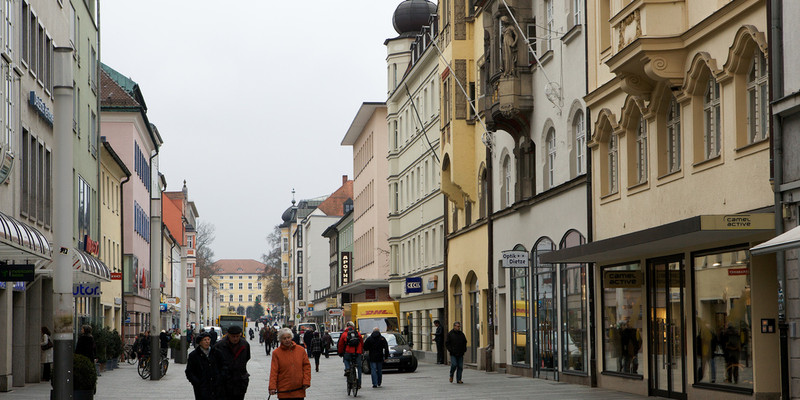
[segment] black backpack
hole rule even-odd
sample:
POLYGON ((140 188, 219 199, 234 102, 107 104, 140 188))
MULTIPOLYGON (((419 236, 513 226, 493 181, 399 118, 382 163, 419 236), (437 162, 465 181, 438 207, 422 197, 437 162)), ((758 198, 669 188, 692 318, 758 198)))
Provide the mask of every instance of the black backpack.
POLYGON ((360 337, 358 333, 355 329, 352 329, 348 331, 347 336, 347 345, 351 347, 356 347, 359 345, 360 341, 360 337))

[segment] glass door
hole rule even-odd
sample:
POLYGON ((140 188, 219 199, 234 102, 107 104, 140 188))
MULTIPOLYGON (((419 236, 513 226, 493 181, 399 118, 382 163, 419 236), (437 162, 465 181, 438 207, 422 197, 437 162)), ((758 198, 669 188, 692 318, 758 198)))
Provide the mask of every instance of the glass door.
POLYGON ((477 350, 480 345, 480 334, 478 325, 480 320, 479 296, 479 292, 474 291, 469 293, 470 305, 470 322, 469 326, 470 332, 470 339, 468 343, 467 353, 465 358, 465 362, 473 363, 477 363, 477 350))
POLYGON ((684 357, 686 341, 686 329, 683 310, 684 302, 685 273, 681 255, 669 258, 648 261, 649 305, 649 324, 650 394, 670 398, 685 399, 685 375, 686 361, 684 357))

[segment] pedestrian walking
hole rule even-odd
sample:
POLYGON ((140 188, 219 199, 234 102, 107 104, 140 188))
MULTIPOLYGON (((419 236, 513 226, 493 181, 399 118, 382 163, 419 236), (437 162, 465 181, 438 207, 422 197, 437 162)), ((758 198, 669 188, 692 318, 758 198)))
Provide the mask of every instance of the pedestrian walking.
POLYGON ((355 363, 358 377, 358 389, 361 389, 362 373, 362 369, 360 368, 363 351, 363 339, 357 330, 356 330, 352 321, 347 321, 345 329, 340 337, 337 349, 338 351, 338 355, 343 358, 343 360, 346 374, 349 370, 351 363, 355 363))
POLYGON ((245 366, 251 357, 249 344, 242 337, 243 331, 241 326, 233 325, 227 330, 227 334, 213 347, 219 351, 221 360, 219 364, 220 372, 219 384, 217 386, 217 393, 223 396, 222 398, 228 400, 243 400, 249 384, 249 374, 245 366))
POLYGON ((319 333, 313 330, 306 332, 306 335, 311 335, 310 346, 310 352, 313 357, 315 361, 315 368, 316 372, 319 372, 319 364, 320 358, 323 348, 322 339, 319 333))
POLYGON ((280 344, 272 356, 268 388, 270 395, 277 395, 279 399, 301 399, 306 397, 306 389, 311 386, 311 381, 310 364, 304 348, 293 341, 294 335, 292 331, 287 328, 283 328, 277 334, 280 344))
POLYGON ((329 358, 329 354, 330 348, 332 345, 332 338, 328 331, 325 331, 322 336, 323 348, 324 346, 324 352, 325 358, 329 358))
POLYGON ((221 360, 219 353, 216 349, 212 348, 210 335, 206 332, 202 332, 197 337, 197 342, 198 346, 189 354, 185 371, 186 376, 192 385, 196 400, 212 400, 216 398, 219 377, 218 372, 218 364, 221 360))
POLYGON ((170 335, 164 330, 161 330, 159 337, 161 356, 163 357, 167 357, 168 353, 169 344, 171 339, 170 335))
POLYGON ((211 343, 211 346, 213 346, 217 343, 218 339, 218 335, 216 331, 213 327, 210 327, 209 330, 209 335, 211 343))
POLYGON ((40 346, 41 344, 41 361, 43 369, 42 374, 42 381, 49 381, 51 378, 51 368, 53 361, 53 343, 51 337, 51 333, 47 327, 43 326, 42 325, 41 330, 42 336, 40 346))
POLYGON ((467 340, 464 334, 461 330, 461 322, 454 322, 452 330, 447 333, 446 344, 447 349, 450 353, 450 358, 451 364, 449 376, 449 380, 452 384, 455 371, 457 383, 462 384, 463 383, 462 379, 464 356, 467 346, 467 340))
POLYGON ((266 328, 265 333, 265 345, 266 355, 270 355, 271 352, 273 348, 273 337, 277 335, 274 333, 274 329, 270 328, 266 328))
POLYGON ((437 364, 444 364, 445 358, 444 335, 444 329, 439 320, 435 320, 434 323, 435 327, 436 327, 433 340, 436 345, 437 351, 437 364))
POLYGON ((369 353, 367 355, 370 367, 372 386, 374 388, 380 387, 382 383, 382 371, 383 363, 389 356, 389 348, 387 340, 382 336, 378 327, 374 327, 372 334, 364 341, 364 350, 369 353))
POLYGON ((75 349, 75 354, 83 355, 93 362, 93 363, 97 363, 96 348, 96 344, 94 339, 92 335, 92 327, 89 325, 83 325, 81 328, 81 332, 76 344, 75 349))
POLYGON ((249 328, 249 337, 251 341, 254 339, 254 332, 253 328, 249 328))

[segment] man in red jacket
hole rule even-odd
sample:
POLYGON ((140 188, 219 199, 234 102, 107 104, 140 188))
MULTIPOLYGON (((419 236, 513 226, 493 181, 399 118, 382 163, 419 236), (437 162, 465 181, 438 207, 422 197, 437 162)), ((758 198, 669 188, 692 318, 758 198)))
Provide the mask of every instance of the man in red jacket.
POLYGON ((350 367, 350 363, 355 363, 358 376, 358 387, 360 390, 361 386, 362 372, 360 367, 361 363, 361 359, 363 352, 363 338, 355 328, 352 321, 348 321, 345 329, 339 339, 338 346, 337 348, 339 356, 343 358, 345 369, 345 377, 350 367))

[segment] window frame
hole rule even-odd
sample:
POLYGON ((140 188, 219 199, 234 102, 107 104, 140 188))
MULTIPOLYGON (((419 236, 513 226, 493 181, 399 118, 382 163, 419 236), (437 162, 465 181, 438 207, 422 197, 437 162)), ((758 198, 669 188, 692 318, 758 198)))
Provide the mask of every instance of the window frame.
POLYGON ((713 76, 709 76, 703 96, 703 148, 704 160, 709 160, 720 156, 721 152, 721 131, 720 127, 721 123, 721 85, 713 76))
POLYGON ((769 108, 768 61, 762 52, 758 49, 756 49, 750 63, 746 78, 747 120, 747 144, 753 144, 767 139, 769 135, 769 108))

